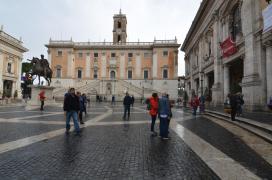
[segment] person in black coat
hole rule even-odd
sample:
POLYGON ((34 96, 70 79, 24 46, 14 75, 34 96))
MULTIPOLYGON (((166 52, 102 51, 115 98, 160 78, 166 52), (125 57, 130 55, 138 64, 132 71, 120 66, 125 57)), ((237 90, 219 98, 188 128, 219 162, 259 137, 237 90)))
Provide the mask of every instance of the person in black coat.
POLYGON ((234 121, 235 121, 235 118, 237 110, 237 103, 238 97, 234 94, 230 95, 229 96, 231 108, 231 120, 234 121))
POLYGON ((64 100, 64 104, 63 108, 66 113, 66 134, 69 134, 70 126, 70 120, 72 116, 74 124, 76 134, 79 135, 80 135, 80 130, 78 122, 78 113, 80 109, 79 99, 78 96, 76 96, 74 87, 69 90, 70 93, 66 96, 64 100))
POLYGON ((132 103, 132 99, 127 92, 126 95, 124 98, 123 102, 124 108, 124 113, 123 118, 125 121, 126 117, 127 112, 128 114, 128 120, 130 117, 130 107, 132 103))

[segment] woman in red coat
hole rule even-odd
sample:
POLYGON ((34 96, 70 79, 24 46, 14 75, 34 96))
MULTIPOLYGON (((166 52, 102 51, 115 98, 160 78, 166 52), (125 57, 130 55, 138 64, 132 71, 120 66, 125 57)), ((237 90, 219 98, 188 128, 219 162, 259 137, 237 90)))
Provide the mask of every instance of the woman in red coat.
POLYGON ((154 130, 155 123, 158 113, 158 103, 159 101, 157 93, 153 93, 151 98, 149 100, 150 106, 149 113, 151 116, 152 121, 151 126, 151 131, 152 135, 157 135, 157 134, 154 130))

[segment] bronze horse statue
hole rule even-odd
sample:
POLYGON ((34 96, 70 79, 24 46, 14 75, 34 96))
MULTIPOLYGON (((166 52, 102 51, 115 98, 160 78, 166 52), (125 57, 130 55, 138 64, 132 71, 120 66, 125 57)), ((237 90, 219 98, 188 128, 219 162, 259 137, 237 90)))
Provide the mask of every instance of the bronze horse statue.
POLYGON ((32 60, 27 60, 30 61, 32 65, 32 69, 30 73, 33 76, 31 77, 35 76, 33 75, 38 76, 39 81, 39 85, 41 85, 40 81, 40 77, 43 76, 46 80, 48 84, 49 87, 51 83, 52 73, 53 73, 50 67, 49 68, 49 64, 46 59, 43 58, 43 55, 41 55, 42 59, 36 58, 38 57, 33 57, 32 60))

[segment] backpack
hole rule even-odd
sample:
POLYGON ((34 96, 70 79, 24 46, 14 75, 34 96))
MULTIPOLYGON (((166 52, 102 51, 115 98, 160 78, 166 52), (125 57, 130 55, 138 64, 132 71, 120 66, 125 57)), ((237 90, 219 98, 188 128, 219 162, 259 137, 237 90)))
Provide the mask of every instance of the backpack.
POLYGON ((150 99, 146 99, 147 110, 151 110, 151 106, 150 99))

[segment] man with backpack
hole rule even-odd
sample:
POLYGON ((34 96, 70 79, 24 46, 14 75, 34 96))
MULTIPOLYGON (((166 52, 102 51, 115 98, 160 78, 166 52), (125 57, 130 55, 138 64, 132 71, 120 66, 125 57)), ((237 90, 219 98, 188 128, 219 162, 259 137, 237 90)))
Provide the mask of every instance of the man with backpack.
POLYGON ((131 95, 130 97, 128 93, 126 93, 126 97, 125 95, 123 102, 124 107, 124 111, 123 120, 127 119, 126 118, 126 114, 128 114, 128 120, 130 117, 130 107, 132 103, 131 95))

